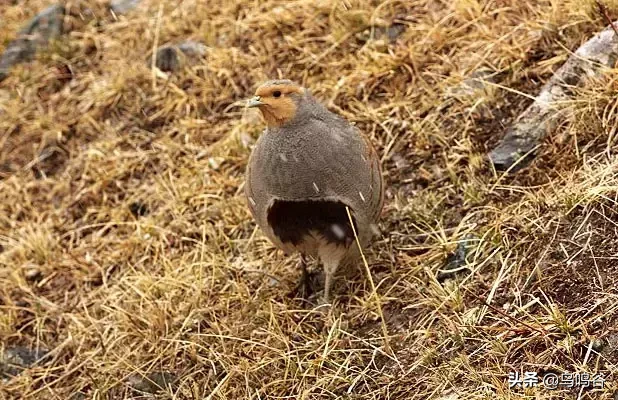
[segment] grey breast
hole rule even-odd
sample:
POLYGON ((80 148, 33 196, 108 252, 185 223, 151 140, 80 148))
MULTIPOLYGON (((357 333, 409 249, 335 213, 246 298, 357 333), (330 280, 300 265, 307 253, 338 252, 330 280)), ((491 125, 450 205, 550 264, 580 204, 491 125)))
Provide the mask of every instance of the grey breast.
POLYGON ((265 201, 275 198, 285 200, 330 199, 340 201, 358 211, 365 209, 371 189, 371 171, 368 164, 364 159, 366 152, 363 140, 354 128, 341 120, 326 121, 313 118, 301 123, 293 123, 281 129, 268 129, 260 139, 256 147, 255 159, 260 159, 259 164, 254 162, 252 175, 263 177, 261 184, 253 189, 255 196, 265 201))

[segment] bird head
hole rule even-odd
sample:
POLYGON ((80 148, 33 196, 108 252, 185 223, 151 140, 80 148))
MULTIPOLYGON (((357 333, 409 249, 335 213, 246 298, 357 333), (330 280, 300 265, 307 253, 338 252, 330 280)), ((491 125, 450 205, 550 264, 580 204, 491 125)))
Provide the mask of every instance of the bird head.
POLYGON ((300 103, 305 93, 305 89, 290 80, 274 80, 263 83, 255 92, 255 96, 247 101, 247 107, 257 107, 261 112, 268 127, 279 127, 285 124, 291 120, 296 116, 300 103))

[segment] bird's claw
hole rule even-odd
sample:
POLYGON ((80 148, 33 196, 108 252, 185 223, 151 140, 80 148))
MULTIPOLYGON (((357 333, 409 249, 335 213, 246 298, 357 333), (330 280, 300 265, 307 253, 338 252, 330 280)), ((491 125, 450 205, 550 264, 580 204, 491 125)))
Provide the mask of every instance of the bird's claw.
POLYGON ((308 300, 314 293, 312 282, 313 279, 316 274, 315 272, 309 272, 307 268, 307 262, 305 258, 301 257, 298 265, 302 272, 298 283, 294 289, 291 294, 294 297, 298 297, 304 300, 308 300))

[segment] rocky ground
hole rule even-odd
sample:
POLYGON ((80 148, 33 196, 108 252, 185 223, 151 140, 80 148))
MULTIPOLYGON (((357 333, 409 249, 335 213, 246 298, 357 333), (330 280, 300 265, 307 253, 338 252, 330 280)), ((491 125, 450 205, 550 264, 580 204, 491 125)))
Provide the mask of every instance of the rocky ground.
POLYGON ((0 399, 284 399, 614 399, 618 390, 618 242, 617 187, 618 71, 613 54, 593 65, 594 73, 568 73, 552 106, 552 122, 534 138, 531 155, 519 169, 492 164, 492 154, 555 75, 578 49, 618 18, 618 2, 582 0, 524 2, 515 0, 316 1, 61 1, 32 0, 0 3, 0 352, 0 399), (382 158, 388 188, 379 238, 367 254, 377 297, 361 267, 340 279, 331 309, 314 308, 291 295, 300 275, 295 257, 285 257, 255 228, 241 191, 250 148, 264 127, 257 113, 241 106, 263 80, 286 77, 304 84, 333 111, 347 117, 371 138, 382 158), (547 376, 564 373, 605 377, 602 387, 563 384, 554 389, 542 383, 547 376), (527 388, 509 385, 509 374, 535 373, 540 382, 527 388))

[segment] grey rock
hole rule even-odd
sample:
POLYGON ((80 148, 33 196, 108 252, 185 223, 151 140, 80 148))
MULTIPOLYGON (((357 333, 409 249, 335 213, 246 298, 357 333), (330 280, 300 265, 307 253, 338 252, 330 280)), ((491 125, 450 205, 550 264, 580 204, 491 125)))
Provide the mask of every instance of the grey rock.
POLYGON ((618 59, 618 37, 610 25, 576 50, 574 54, 563 64, 543 87, 534 101, 517 119, 513 125, 507 131, 503 140, 487 155, 497 170, 514 172, 529 164, 530 160, 534 157, 534 153, 547 133, 554 129, 558 120, 561 116, 562 105, 568 102, 573 96, 573 87, 580 85, 588 78, 598 76, 603 70, 603 66, 612 67, 618 59))
POLYGON ((0 58, 0 81, 6 78, 11 68, 16 64, 31 60, 38 49, 46 45, 49 41, 58 37, 63 34, 63 21, 65 13, 65 8, 60 5, 54 5, 49 7, 41 12, 36 16, 23 28, 20 31, 17 38, 10 42, 5 51, 0 58))
POLYGON ((155 63, 156 67, 165 72, 171 72, 180 69, 180 58, 179 49, 174 46, 165 46, 158 49, 156 55, 156 59, 155 63))
POLYGON ((466 265, 466 258, 476 238, 473 234, 467 234, 463 240, 459 242, 455 252, 449 255, 446 260, 445 265, 442 270, 439 271, 437 275, 437 280, 441 282, 453 275, 454 275, 463 270, 466 265))
POLYGON ((395 41, 404 33, 406 29, 406 25, 401 23, 394 23, 387 27, 379 27, 375 29, 374 33, 374 37, 378 39, 385 38, 391 43, 395 41))
POLYGON ((110 9, 117 14, 124 14, 136 8, 140 4, 141 0, 113 0, 110 5, 110 9))
POLYGON ((606 345, 606 343, 602 340, 604 339, 600 339, 596 338, 598 339, 594 339, 591 344, 594 351, 601 352, 603 351, 606 345))
POLYGON ((0 376, 7 377, 16 376, 24 370, 33 366, 38 363, 46 357, 49 351, 45 349, 35 349, 33 350, 26 347, 18 346, 16 347, 12 347, 6 348, 2 354, 0 354, 0 376))
POLYGON ((203 44, 199 42, 195 41, 185 41, 177 46, 183 53, 189 56, 203 56, 206 54, 208 47, 203 44))
POLYGON ((156 65, 161 71, 168 72, 173 72, 179 70, 185 64, 188 59, 194 60, 205 56, 208 47, 196 41, 186 41, 180 44, 163 46, 158 49, 156 55, 156 65))
POLYGON ((40 40, 40 42, 45 43, 50 39, 60 36, 63 32, 62 26, 63 18, 65 14, 65 8, 60 5, 54 5, 47 8, 35 16, 29 23, 29 24, 20 31, 21 34, 34 36, 34 39, 40 40))
POLYGON ((155 371, 145 375, 139 374, 135 374, 129 377, 127 381, 128 385, 134 390, 152 394, 166 390, 169 386, 174 384, 177 380, 177 376, 169 372, 163 371, 155 371))
POLYGON ((406 25, 396 22, 390 26, 376 30, 376 36, 378 37, 382 36, 388 38, 389 42, 393 42, 399 38, 406 30, 406 25))
POLYGON ((390 43, 394 43, 401 35, 406 29, 406 24, 395 22, 388 26, 379 26, 370 28, 364 31, 357 34, 357 39, 364 43, 371 40, 384 40, 390 43))
POLYGON ((509 173, 515 173, 528 165, 536 157, 536 148, 538 145, 538 141, 535 137, 515 136, 512 127, 507 133, 504 138, 489 154, 489 158, 497 171, 509 171, 509 173))

